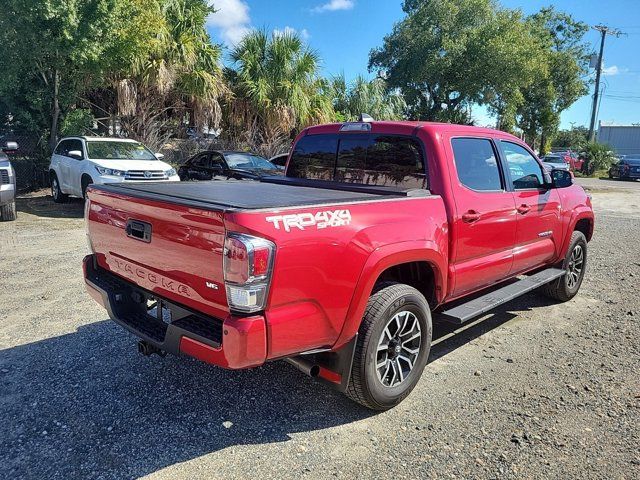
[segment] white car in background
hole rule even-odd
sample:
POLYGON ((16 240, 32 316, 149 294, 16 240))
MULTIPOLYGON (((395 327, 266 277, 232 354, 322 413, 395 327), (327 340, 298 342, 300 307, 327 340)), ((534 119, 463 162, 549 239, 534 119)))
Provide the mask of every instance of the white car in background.
POLYGON ((60 140, 53 153, 49 167, 52 196, 56 203, 64 203, 69 195, 84 198, 88 184, 95 184, 150 181, 180 181, 175 169, 161 160, 162 154, 154 153, 141 143, 128 138, 81 137, 66 137, 60 140))

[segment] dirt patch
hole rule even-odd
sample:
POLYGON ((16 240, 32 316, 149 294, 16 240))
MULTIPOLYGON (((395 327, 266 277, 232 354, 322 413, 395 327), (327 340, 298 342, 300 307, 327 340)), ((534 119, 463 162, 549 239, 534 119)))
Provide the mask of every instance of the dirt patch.
POLYGON ((84 292, 80 260, 87 253, 80 200, 57 206, 43 194, 19 198, 19 220, 0 225, 0 421, 0 478, 132 478, 147 475, 156 478, 507 478, 639 478, 640 368, 640 313, 638 241, 640 237, 640 217, 634 192, 593 191, 597 219, 596 232, 589 248, 587 276, 579 296, 565 304, 556 304, 534 293, 503 306, 476 325, 452 335, 453 327, 435 325, 436 341, 427 369, 415 390, 397 409, 376 416, 279 361, 248 371, 225 371, 183 357, 143 358, 135 352, 136 339, 108 319, 106 313, 84 292))

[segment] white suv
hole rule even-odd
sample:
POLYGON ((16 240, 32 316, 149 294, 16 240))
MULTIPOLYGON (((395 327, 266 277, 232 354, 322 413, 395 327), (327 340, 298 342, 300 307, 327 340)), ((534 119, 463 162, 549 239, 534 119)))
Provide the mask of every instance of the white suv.
POLYGON ((84 198, 87 186, 93 183, 98 184, 134 181, 180 181, 175 169, 161 160, 163 154, 155 154, 142 144, 133 140, 116 138, 90 137, 65 137, 58 143, 51 158, 49 169, 52 195, 55 202, 64 203, 70 195, 84 198))

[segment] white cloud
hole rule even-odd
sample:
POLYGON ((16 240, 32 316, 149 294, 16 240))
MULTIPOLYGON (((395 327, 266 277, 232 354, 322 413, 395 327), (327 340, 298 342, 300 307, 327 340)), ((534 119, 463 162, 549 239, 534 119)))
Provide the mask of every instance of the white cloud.
POLYGON ((249 14, 249 7, 245 1, 241 0, 216 0, 212 2, 216 11, 207 18, 207 24, 219 30, 221 38, 227 43, 232 46, 237 44, 251 28, 251 20, 249 14))
POLYGON ((285 34, 299 34, 303 40, 308 40, 310 37, 310 35, 306 28, 299 31, 291 26, 286 26, 282 29, 277 29, 277 28, 272 31, 274 36, 285 34))
POLYGON ((355 0, 331 0, 321 5, 319 5, 311 10, 318 13, 329 11, 348 10, 352 9, 355 5, 355 0))
POLYGON ((613 65, 609 67, 604 67, 602 70, 602 74, 608 76, 614 76, 619 74, 624 73, 628 70, 627 69, 618 67, 617 65, 613 65))

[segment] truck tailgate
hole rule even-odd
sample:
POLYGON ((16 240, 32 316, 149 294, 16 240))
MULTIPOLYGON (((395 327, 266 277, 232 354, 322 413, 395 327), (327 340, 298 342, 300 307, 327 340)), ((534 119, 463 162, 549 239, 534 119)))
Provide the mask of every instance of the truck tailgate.
POLYGON ((88 193, 87 231, 99 266, 149 291, 167 299, 218 318, 226 317, 229 312, 223 278, 223 248, 225 233, 222 209, 210 208, 187 208, 167 202, 131 197, 123 193, 93 187, 88 193))

